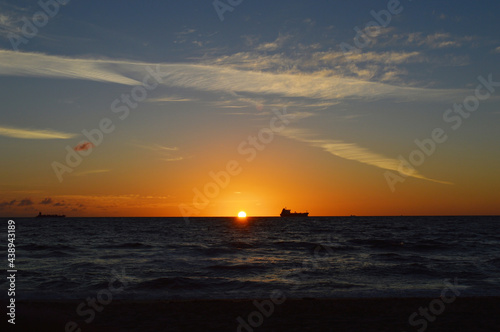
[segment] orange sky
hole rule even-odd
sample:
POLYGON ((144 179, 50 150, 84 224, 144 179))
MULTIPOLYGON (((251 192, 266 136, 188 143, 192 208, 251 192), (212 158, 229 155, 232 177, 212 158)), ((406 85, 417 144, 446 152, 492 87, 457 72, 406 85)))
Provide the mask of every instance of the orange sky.
POLYGON ((388 26, 373 27, 373 10, 385 10, 386 5, 373 2, 325 1, 318 7, 304 1, 282 4, 278 2, 243 4, 220 20, 210 1, 193 7, 190 2, 158 1, 146 6, 122 6, 108 0, 97 3, 91 12, 83 2, 73 1, 26 43, 13 45, 7 33, 20 31, 23 18, 36 12, 38 6, 0 4, 0 171, 0 216, 34 216, 39 212, 72 216, 234 216, 243 209, 251 216, 278 216, 282 208, 310 212, 311 216, 346 215, 500 215, 500 152, 500 89, 497 2, 479 6, 463 1, 450 6, 415 1, 393 14, 388 26), (362 31, 371 35, 366 45, 359 45, 362 31), (216 182, 211 175, 226 172, 216 182), (96 16, 96 12, 114 14, 96 16))
MULTIPOLYGON (((396 190, 392 193, 384 176, 385 170, 356 161, 337 157, 319 148, 278 135, 254 154, 240 154, 238 146, 267 126, 274 113, 269 112, 269 116, 245 125, 246 130, 229 130, 217 137, 215 132, 200 133, 214 138, 201 146, 193 145, 183 149, 188 151, 182 160, 167 162, 158 158, 159 151, 126 145, 121 153, 113 150, 112 144, 95 150, 72 174, 65 174, 63 182, 59 183, 50 168, 33 168, 32 164, 36 158, 45 159, 50 165, 50 157, 34 154, 13 155, 12 160, 20 166, 12 170, 8 185, 0 194, 4 206, 0 213, 6 216, 34 216, 38 211, 76 216, 182 216, 179 206, 189 207, 190 216, 234 216, 243 209, 250 216, 278 216, 283 206, 298 211, 309 211, 311 216, 346 215, 427 215, 499 214, 499 197, 490 193, 500 185, 498 178, 480 173, 462 171, 474 167, 472 161, 463 160, 458 168, 452 167, 458 157, 446 153, 438 154, 420 169, 426 174, 444 174, 443 179, 454 184, 446 184, 410 177, 395 186, 396 190), (219 175, 219 184, 210 176, 211 172, 219 175), (233 175, 229 175, 227 163, 231 164, 233 175), (207 199, 203 200, 195 190, 199 190, 207 199), (198 206, 193 206, 195 197, 198 206)), ((176 150, 167 150, 175 154, 176 150)), ((483 165, 483 173, 487 168, 483 165)))

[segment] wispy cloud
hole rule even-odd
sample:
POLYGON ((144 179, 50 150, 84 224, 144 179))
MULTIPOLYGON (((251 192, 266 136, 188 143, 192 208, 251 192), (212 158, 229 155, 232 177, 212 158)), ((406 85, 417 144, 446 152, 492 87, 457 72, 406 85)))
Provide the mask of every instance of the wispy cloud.
POLYGON ((2 2, 0 4, 0 36, 7 38, 12 33, 20 35, 23 34, 21 30, 24 24, 22 20, 23 16, 28 15, 28 9, 21 7, 14 3, 2 2))
POLYGON ((418 62, 425 62, 425 57, 419 52, 414 51, 412 52, 404 52, 388 51, 386 52, 368 52, 356 53, 352 52, 346 54, 342 52, 319 52, 314 55, 315 60, 325 63, 340 63, 345 56, 348 61, 359 62, 372 62, 386 64, 396 64, 418 62))
POLYGON ((173 102, 188 102, 195 101, 195 99, 179 97, 177 96, 164 96, 159 98, 154 98, 147 100, 150 102, 173 102))
POLYGON ((52 204, 53 202, 52 198, 49 197, 44 199, 38 204, 47 205, 52 204))
POLYGON ((263 43, 257 46, 256 50, 261 51, 275 51, 282 47, 289 38, 290 40, 290 36, 286 35, 279 35, 275 41, 267 43, 263 43))
MULTIPOLYGON (((375 153, 354 143, 347 143, 339 140, 321 139, 315 138, 314 134, 306 130, 288 128, 279 134, 295 140, 309 144, 312 146, 320 148, 329 153, 338 157, 359 162, 365 164, 387 170, 399 172, 401 162, 397 159, 389 158, 377 153, 375 153)), ((449 182, 429 178, 421 174, 415 170, 411 171, 405 170, 405 175, 420 179, 443 184, 452 184, 449 182)))
POLYGON ((424 46, 433 49, 454 48, 469 45, 476 41, 476 37, 470 36, 455 36, 446 32, 439 32, 431 34, 427 34, 420 32, 410 32, 412 33, 400 34, 395 34, 389 37, 391 38, 385 42, 385 45, 401 44, 409 46, 416 46, 420 47, 424 46))
POLYGON ((173 147, 165 146, 157 144, 148 145, 138 144, 133 144, 137 147, 148 150, 155 151, 177 151, 180 149, 177 147, 173 147))
POLYGON ((19 28, 19 19, 8 14, 4 12, 0 14, 0 35, 5 37, 10 33, 18 33, 20 29, 19 28))
POLYGON ((178 147, 173 147, 165 146, 157 144, 148 145, 138 144, 133 144, 137 147, 147 150, 152 151, 160 155, 160 160, 171 162, 176 161, 180 161, 186 159, 186 157, 181 155, 180 155, 178 147))
POLYGON ((455 47, 459 47, 463 45, 463 42, 467 40, 463 38, 456 38, 452 37, 450 33, 436 33, 424 36, 418 33, 419 34, 410 34, 411 39, 419 46, 426 45, 432 48, 440 48, 455 47))
POLYGON ((20 128, 6 127, 0 126, 0 136, 24 139, 69 139, 78 136, 75 134, 60 132, 52 130, 25 129, 20 128))
POLYGON ((176 35, 176 40, 173 42, 176 43, 182 44, 188 42, 189 38, 191 38, 191 35, 196 32, 196 30, 191 28, 186 28, 180 32, 174 33, 175 37, 176 35))
POLYGON ((9 51, 0 51, 0 75, 36 76, 79 79, 118 83, 132 85, 139 84, 147 73, 146 67, 154 68, 161 73, 164 86, 175 87, 213 92, 237 92, 257 94, 262 96, 297 97, 337 101, 342 98, 372 99, 377 98, 389 98, 401 100, 452 100, 458 95, 462 95, 463 91, 457 90, 414 88, 367 81, 362 79, 348 78, 328 71, 300 72, 260 72, 249 70, 241 70, 218 65, 180 63, 159 65, 147 63, 106 60, 78 59, 71 59, 64 57, 30 53, 24 53, 9 51))
POLYGON ((124 73, 127 71, 127 63, 119 61, 111 61, 91 59, 73 58, 58 56, 53 56, 37 53, 17 52, 6 50, 0 50, 0 75, 61 78, 92 80, 95 81, 116 83, 130 85, 141 85, 139 81, 126 77, 124 73))
POLYGON ((341 98, 390 98, 408 100, 418 99, 422 100, 450 98, 459 92, 455 90, 435 90, 394 86, 386 84, 342 77, 319 72, 315 73, 273 73, 246 71, 217 66, 208 66, 184 64, 177 65, 162 65, 163 69, 169 72, 169 76, 164 81, 168 85, 207 91, 237 91, 269 96, 296 97, 337 100, 341 98))
POLYGON ((1 202, 0 205, 0 209, 3 209, 4 207, 13 206, 16 202, 15 198, 14 200, 1 202))
MULTIPOLYGON (((300 56, 288 56, 283 53, 273 53, 259 52, 254 50, 221 56, 215 59, 205 60, 205 64, 223 66, 246 71, 257 71, 281 75, 290 74, 297 76, 306 75, 329 77, 339 77, 345 79, 355 79, 359 81, 369 81, 381 83, 391 81, 397 82, 400 87, 404 82, 403 78, 408 77, 408 64, 428 64, 432 66, 461 66, 468 63, 468 57, 449 54, 443 56, 429 55, 421 51, 419 46, 419 50, 401 51, 388 50, 382 51, 344 52, 339 50, 317 51, 312 48, 304 51, 300 56), (388 78, 388 71, 392 75, 390 81, 388 78)), ((404 43, 403 39, 409 37, 400 35, 396 43, 404 43)))
POLYGON ((196 30, 191 28, 187 28, 182 31, 176 34, 181 35, 186 35, 191 34, 195 32, 196 32, 196 30))
POLYGON ((33 201, 30 199, 28 198, 26 198, 22 200, 16 205, 19 206, 29 206, 33 205, 33 201))

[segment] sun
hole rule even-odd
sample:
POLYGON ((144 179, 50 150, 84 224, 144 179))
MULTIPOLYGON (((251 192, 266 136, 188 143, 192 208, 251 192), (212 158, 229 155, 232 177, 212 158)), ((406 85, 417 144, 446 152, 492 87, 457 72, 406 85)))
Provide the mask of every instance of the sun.
POLYGON ((246 212, 242 211, 241 210, 238 214, 238 217, 241 218, 246 218, 247 214, 246 216, 246 212))

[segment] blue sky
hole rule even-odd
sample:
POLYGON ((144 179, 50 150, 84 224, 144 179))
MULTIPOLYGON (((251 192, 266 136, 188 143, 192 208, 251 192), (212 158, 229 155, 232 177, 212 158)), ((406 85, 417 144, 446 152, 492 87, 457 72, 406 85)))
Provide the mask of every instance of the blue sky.
MULTIPOLYGON (((174 215, 178 205, 191 199, 192 187, 204 183, 207 172, 229 159, 240 141, 268 123, 272 108, 287 109, 294 120, 269 148, 277 158, 266 164, 264 156, 249 168, 259 169, 274 165, 279 168, 280 153, 308 157, 312 165, 318 165, 318 176, 329 177, 331 172, 340 178, 351 178, 353 190, 369 187, 372 193, 384 192, 383 207, 394 206, 394 197, 384 179, 384 172, 397 170, 398 155, 408 155, 415 147, 414 140, 428 137, 434 128, 445 126, 443 115, 446 110, 473 93, 480 75, 500 82, 499 1, 401 1, 387 26, 366 31, 366 24, 375 20, 371 13, 385 11, 393 1, 244 1, 225 12, 221 21, 212 1, 71 1, 63 6, 25 42, 13 47, 12 40, 23 36, 23 26, 42 10, 37 1, 0 1, 0 146, 6 157, 2 162, 0 203, 30 199, 34 205, 19 205, 13 213, 31 213, 42 198, 57 197, 68 202, 78 196, 118 198, 129 195, 170 197, 161 203, 167 215, 174 215), (54 174, 53 161, 64 162, 66 145, 74 147, 83 139, 82 130, 95 128, 103 117, 112 118, 117 129, 72 174, 65 174, 62 184, 54 174), (141 83, 150 68, 165 74, 160 85, 148 92, 147 98, 122 122, 111 109, 112 103, 141 83), (369 43, 348 54, 342 51, 343 42, 352 45, 359 30, 370 35, 369 43), (157 178, 164 178, 165 186, 151 193, 157 178), (143 173, 151 173, 151 179, 136 177, 143 173), (202 175, 189 177, 186 170, 202 175)), ((500 163, 497 147, 499 139, 499 91, 480 104, 480 111, 465 119, 460 130, 452 131, 448 143, 409 176, 410 181, 398 185, 422 194, 448 195, 448 206, 452 208, 454 197, 447 188, 457 185, 462 196, 472 186, 485 196, 500 180, 493 171, 500 163)), ((253 207, 265 205, 254 192, 248 200, 253 207)), ((213 213, 224 210, 222 201, 213 203, 213 213)), ((329 195, 335 195, 337 184, 332 178, 329 195)), ((79 213, 77 202, 67 203, 79 213)), ((496 198, 488 198, 487 205, 497 203, 496 198)), ((325 213, 344 213, 324 208, 325 213)), ((17 205, 4 204, 4 211, 17 205)), ((265 213, 275 206, 259 209, 265 213)), ((101 207, 108 212, 112 205, 101 207)))

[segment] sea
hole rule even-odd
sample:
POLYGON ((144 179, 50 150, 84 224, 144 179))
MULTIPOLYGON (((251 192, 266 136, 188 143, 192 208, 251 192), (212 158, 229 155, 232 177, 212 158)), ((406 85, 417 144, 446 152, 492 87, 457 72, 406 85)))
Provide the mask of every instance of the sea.
MULTIPOLYGON (((188 221, 179 218, 15 218, 15 238, 16 299, 84 299, 110 289, 114 298, 131 299, 233 299, 268 298, 277 290, 289 298, 437 297, 451 284, 463 296, 500 296, 500 217, 480 216, 420 217, 337 217, 280 218, 276 217, 222 218, 192 218, 188 221)), ((1 244, 7 259, 7 227, 4 223, 1 244)), ((7 289, 7 278, 0 278, 0 288, 7 289)))

